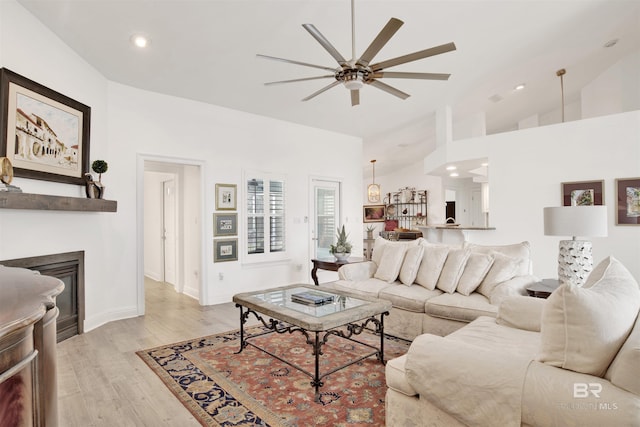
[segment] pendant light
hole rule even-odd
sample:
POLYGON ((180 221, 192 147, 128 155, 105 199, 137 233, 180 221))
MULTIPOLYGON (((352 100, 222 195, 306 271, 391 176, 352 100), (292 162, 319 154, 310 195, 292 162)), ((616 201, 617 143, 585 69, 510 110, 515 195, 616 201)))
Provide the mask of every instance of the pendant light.
POLYGON ((566 69, 561 69, 556 72, 556 76, 560 77, 561 95, 561 108, 562 117, 561 119, 563 124, 565 121, 565 113, 564 94, 564 90, 563 77, 566 73, 566 69))
POLYGON ((380 203, 380 186, 377 184, 375 184, 375 164, 376 160, 371 160, 373 171, 372 183, 368 187, 367 194, 369 203, 380 203))

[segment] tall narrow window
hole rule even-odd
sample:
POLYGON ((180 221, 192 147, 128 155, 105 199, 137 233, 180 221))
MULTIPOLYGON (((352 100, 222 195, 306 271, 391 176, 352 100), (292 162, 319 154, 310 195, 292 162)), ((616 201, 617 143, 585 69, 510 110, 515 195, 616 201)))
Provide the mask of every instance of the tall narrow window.
POLYGON ((262 258, 258 256, 255 258, 266 259, 273 258, 268 254, 284 253, 286 249, 285 194, 285 180, 261 174, 248 174, 246 179, 247 187, 246 209, 247 215, 247 255, 263 254, 262 258))

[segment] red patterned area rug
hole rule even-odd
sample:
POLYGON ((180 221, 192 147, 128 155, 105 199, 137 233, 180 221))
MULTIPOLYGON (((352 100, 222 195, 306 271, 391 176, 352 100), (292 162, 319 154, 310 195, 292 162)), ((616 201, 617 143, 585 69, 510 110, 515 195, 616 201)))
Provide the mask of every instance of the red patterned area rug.
MULTIPOLYGON (((383 366, 374 355, 323 378, 324 384, 320 389, 320 402, 315 402, 310 377, 269 355, 248 345, 239 355, 239 330, 224 333, 136 352, 160 378, 164 383, 204 426, 350 426, 384 426, 384 399, 386 388, 383 366)), ((302 367, 309 372, 313 372, 315 360, 310 346, 300 332, 279 334, 274 333, 255 338, 255 342, 277 355, 302 367)), ((332 335, 322 349, 323 353, 320 359, 321 374, 371 351, 366 347, 332 335)), ((411 343, 392 337, 385 337, 385 359, 389 360, 405 353, 411 343)), ((379 347, 380 337, 366 331, 354 338, 379 347)), ((263 327, 251 327, 244 331, 253 334, 262 331, 263 327)))

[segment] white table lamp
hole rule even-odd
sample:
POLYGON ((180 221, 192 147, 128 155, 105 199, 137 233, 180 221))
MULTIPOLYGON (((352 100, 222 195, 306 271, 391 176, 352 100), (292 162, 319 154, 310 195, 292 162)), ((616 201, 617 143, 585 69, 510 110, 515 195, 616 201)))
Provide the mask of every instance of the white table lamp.
POLYGON ((566 206, 562 207, 544 207, 544 234, 552 236, 572 236, 572 240, 561 240, 559 244, 558 267, 558 277, 561 283, 572 283, 578 286, 582 286, 593 268, 592 245, 590 241, 575 239, 579 236, 588 237, 602 237, 607 236, 607 211, 606 206, 566 206))

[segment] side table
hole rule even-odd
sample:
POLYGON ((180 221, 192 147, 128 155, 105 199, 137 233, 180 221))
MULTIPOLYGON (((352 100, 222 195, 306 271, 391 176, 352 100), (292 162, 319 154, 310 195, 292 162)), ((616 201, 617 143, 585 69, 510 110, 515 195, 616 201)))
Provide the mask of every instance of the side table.
POLYGON ((560 286, 560 281, 557 279, 544 279, 539 282, 534 283, 526 288, 528 295, 534 297, 547 299, 552 292, 560 286))
POLYGON ((346 264, 357 263, 366 261, 366 259, 361 257, 350 257, 345 261, 339 261, 332 257, 330 258, 326 258, 312 259, 313 267, 311 271, 311 276, 316 286, 319 286, 317 275, 317 270, 320 269, 331 271, 337 271, 342 266, 346 264))

